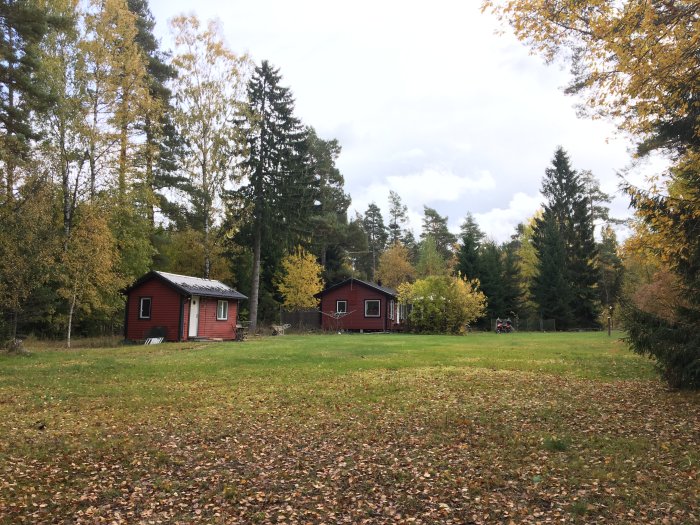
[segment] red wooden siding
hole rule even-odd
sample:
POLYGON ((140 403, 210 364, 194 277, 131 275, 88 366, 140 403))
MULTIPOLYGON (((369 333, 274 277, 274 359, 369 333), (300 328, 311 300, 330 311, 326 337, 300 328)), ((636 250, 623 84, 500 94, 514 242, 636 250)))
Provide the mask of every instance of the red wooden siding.
POLYGON ((394 320, 389 319, 389 302, 394 300, 394 308, 396 312, 396 300, 380 292, 365 286, 355 281, 324 293, 321 299, 322 321, 322 329, 327 330, 355 330, 376 331, 393 330, 399 327, 394 320), (365 317, 365 300, 380 300, 380 317, 365 317), (347 315, 336 320, 331 316, 336 310, 336 303, 339 299, 347 301, 347 315))
POLYGON ((235 332, 238 301, 228 299, 228 320, 217 320, 217 307, 219 299, 215 298, 202 297, 200 301, 199 324, 199 337, 216 338, 231 339, 235 339, 235 332))
MULTIPOLYGON (((181 296, 179 292, 155 277, 143 283, 129 292, 126 318, 127 324, 126 339, 138 341, 146 339, 151 329, 159 327, 166 328, 166 341, 188 340, 190 300, 185 296, 181 296), (151 319, 139 319, 140 297, 151 297, 151 319), (182 311, 182 334, 178 333, 180 329, 181 300, 184 304, 182 311)), ((228 320, 216 320, 218 298, 200 297, 199 327, 197 337, 218 338, 229 340, 235 339, 238 308, 238 300, 228 299, 228 320)))
POLYGON ((158 327, 166 328, 166 341, 178 341, 180 306, 180 294, 172 288, 156 279, 151 279, 130 291, 129 295, 127 315, 127 328, 126 339, 133 340, 142 340, 148 337, 149 330, 158 327), (139 319, 140 297, 151 297, 151 319, 139 319))

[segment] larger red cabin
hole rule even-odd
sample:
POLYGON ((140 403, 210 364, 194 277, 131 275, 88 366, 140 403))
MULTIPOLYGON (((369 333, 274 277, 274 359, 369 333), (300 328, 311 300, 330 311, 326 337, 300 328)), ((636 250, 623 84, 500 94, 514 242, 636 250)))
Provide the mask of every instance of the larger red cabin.
POLYGON ((315 295, 320 301, 320 307, 322 314, 322 329, 332 331, 392 331, 401 329, 403 318, 399 305, 396 291, 387 287, 353 278, 351 278, 330 287, 315 295))
POLYGON ((168 341, 184 341, 194 339, 213 339, 232 340, 236 338, 237 321, 240 301, 247 298, 230 287, 216 280, 203 279, 164 272, 152 271, 139 279, 126 291, 127 297, 125 320, 125 338, 129 340, 143 340, 154 337, 162 337, 168 341))

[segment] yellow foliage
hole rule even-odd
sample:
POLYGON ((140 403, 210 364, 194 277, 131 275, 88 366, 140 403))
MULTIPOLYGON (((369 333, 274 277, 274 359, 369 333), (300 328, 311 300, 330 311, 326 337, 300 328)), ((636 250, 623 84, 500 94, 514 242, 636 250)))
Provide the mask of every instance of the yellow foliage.
POLYGON ((282 262, 282 275, 276 279, 276 284, 279 291, 284 297, 284 306, 289 309, 300 308, 314 308, 318 306, 318 300, 313 296, 324 288, 321 276, 322 268, 316 261, 314 256, 304 251, 301 247, 297 247, 294 253, 286 256, 282 262))
POLYGON ((409 260, 410 256, 408 249, 403 244, 396 242, 384 252, 380 255, 377 277, 382 281, 382 285, 392 288, 397 288, 400 284, 413 281, 415 277, 415 270, 409 260))
POLYGON ((406 283, 399 286, 399 302, 412 306, 409 320, 411 329, 418 332, 462 333, 468 324, 483 316, 486 304, 485 295, 479 289, 478 280, 467 280, 460 277, 444 276, 429 276, 412 284, 406 283))
MULTIPOLYGON (((638 135, 646 135, 660 121, 679 121, 687 115, 690 104, 698 105, 699 98, 687 99, 687 86, 697 85, 698 50, 700 46, 700 5, 695 1, 653 2, 606 0, 557 0, 544 2, 540 0, 483 0, 482 8, 493 12, 512 26, 517 37, 526 42, 549 61, 566 51, 573 53, 576 76, 574 89, 586 93, 586 105, 597 114, 612 117, 624 129, 638 135)), ((700 129, 695 129, 696 138, 700 129)))

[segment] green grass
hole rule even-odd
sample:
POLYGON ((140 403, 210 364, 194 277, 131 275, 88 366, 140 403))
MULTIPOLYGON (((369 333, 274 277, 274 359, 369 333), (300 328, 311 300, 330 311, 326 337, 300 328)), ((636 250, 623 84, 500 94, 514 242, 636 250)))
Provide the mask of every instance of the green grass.
POLYGON ((471 334, 467 336, 342 335, 254 338, 243 343, 183 344, 65 349, 30 342, 30 356, 0 355, 0 504, 0 523, 95 522, 117 516, 128 522, 238 523, 363 521, 375 523, 433 523, 558 521, 624 523, 660 522, 691 523, 699 517, 698 472, 700 433, 700 395, 667 391, 657 379, 651 362, 630 353, 619 339, 603 333, 517 334, 471 334))

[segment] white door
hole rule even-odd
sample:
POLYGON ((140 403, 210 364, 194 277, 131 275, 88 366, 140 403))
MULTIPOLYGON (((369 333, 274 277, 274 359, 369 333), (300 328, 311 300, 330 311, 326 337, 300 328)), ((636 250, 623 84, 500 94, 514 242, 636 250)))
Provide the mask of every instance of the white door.
POLYGON ((199 313, 199 308, 200 296, 192 296, 190 306, 188 337, 197 337, 198 333, 199 313))

